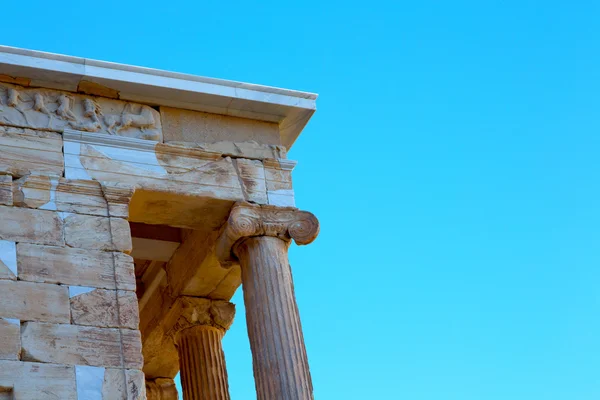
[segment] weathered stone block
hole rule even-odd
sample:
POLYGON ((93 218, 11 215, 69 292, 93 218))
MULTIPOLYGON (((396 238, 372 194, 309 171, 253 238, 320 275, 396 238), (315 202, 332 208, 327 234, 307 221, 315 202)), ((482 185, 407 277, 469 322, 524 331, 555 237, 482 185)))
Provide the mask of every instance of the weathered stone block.
POLYGON ((281 159, 268 159, 263 161, 264 167, 267 190, 268 204, 285 207, 295 207, 295 201, 292 183, 291 173, 296 164, 296 161, 281 159))
POLYGON ((149 190, 165 191, 190 195, 210 195, 217 198, 236 199, 241 197, 238 177, 230 158, 223 158, 220 154, 184 147, 159 143, 151 146, 147 146, 147 141, 140 140, 126 143, 94 143, 95 138, 67 136, 65 138, 65 158, 66 178, 90 180, 94 179, 101 182, 116 182, 133 187, 140 185, 149 190))
POLYGON ((85 291, 80 294, 72 295, 70 299, 71 307, 71 323, 77 325, 81 325, 101 327, 122 327, 132 329, 138 329, 139 323, 139 315, 137 298, 134 292, 99 289, 95 289, 90 291, 85 291))
POLYGON ((123 342, 124 364, 125 368, 142 370, 144 363, 142 353, 142 347, 141 334, 139 330, 121 329, 122 340, 123 342))
POLYGON ((77 395, 74 367, 68 366, 36 363, 15 361, 0 361, 0 386, 5 387, 12 388, 14 399, 33 400, 78 400, 77 395))
POLYGON ((137 330, 139 327, 140 321, 138 305, 138 300, 135 292, 130 291, 119 290, 117 293, 120 312, 119 313, 120 321, 119 323, 121 327, 126 328, 137 330))
POLYGON ((112 290, 98 289, 97 289, 70 297, 71 311, 71 323, 77 325, 83 325, 101 327, 119 327, 118 308, 116 291, 112 290))
POLYGON ((102 399, 113 400, 139 400, 146 399, 146 392, 144 375, 142 371, 137 370, 107 369, 105 370, 102 392, 102 399))
POLYGON ((238 159, 233 161, 236 166, 242 189, 247 200, 259 204, 267 204, 267 199, 265 173, 262 162, 258 160, 238 159))
POLYGON ((146 400, 145 380, 143 374, 140 370, 117 369, 101 367, 83 366, 75 366, 78 400, 146 400))
POLYGON ((256 159, 260 160, 269 159, 276 159, 280 158, 285 159, 287 154, 287 149, 283 146, 277 145, 263 144, 251 141, 238 142, 227 140, 212 143, 196 142, 192 142, 169 141, 169 144, 177 145, 191 148, 195 148, 222 154, 224 156, 230 156, 235 158, 256 159))
POLYGON ((292 182, 291 169, 284 169, 277 167, 278 162, 274 160, 270 161, 272 162, 265 163, 265 167, 264 172, 267 185, 267 190, 273 191, 274 190, 287 190, 292 189, 292 182))
POLYGON ((19 279, 27 281, 53 283, 111 289, 135 290, 135 280, 133 260, 130 256, 119 252, 112 252, 26 244, 20 242, 17 246, 17 252, 19 279))
POLYGON ((65 217, 65 241, 68 246, 77 248, 107 250, 121 251, 127 253, 131 252, 132 246, 130 230, 129 224, 125 219, 97 217, 85 215, 73 214, 65 217))
POLYGON ((21 347, 20 336, 20 320, 9 320, 0 318, 0 359, 5 360, 19 360, 21 347))
POLYGON ((27 209, 15 207, 0 206, 0 238, 1 239, 19 242, 55 245, 63 245, 62 228, 62 222, 57 213, 49 211, 27 209))
POLYGON ((39 174, 59 176, 63 176, 64 166, 62 147, 62 136, 56 133, 41 131, 36 131, 28 129, 0 126, 0 173, 19 177, 30 174, 39 174))
MULTIPOLYGON (((82 180, 68 179, 51 176, 29 175, 21 178, 13 183, 13 189, 14 204, 20 207, 36 208, 55 211, 102 216, 109 216, 109 208, 100 183, 89 180, 82 180)), ((111 216, 127 217, 127 205, 121 205, 116 209, 120 214, 110 213, 111 216)))
POLYGON ((8 175, 0 175, 0 205, 4 205, 13 206, 12 180, 12 176, 8 175))
POLYGON ((161 117, 164 129, 164 142, 172 141, 213 143, 226 140, 236 142, 243 142, 252 141, 263 144, 281 145, 278 123, 274 123, 229 116, 165 107, 160 107, 161 117))
POLYGON ((69 302, 68 291, 66 287, 56 285, 18 281, 0 280, 0 317, 7 318, 11 318, 28 321, 37 321, 63 323, 68 323, 70 319, 69 302))
POLYGON ((87 327, 74 325, 27 322, 22 325, 21 333, 22 351, 21 360, 34 361, 72 365, 79 365, 141 369, 143 362, 141 354, 141 336, 139 331, 123 329, 87 327), (121 346, 124 350, 121 355, 121 346))

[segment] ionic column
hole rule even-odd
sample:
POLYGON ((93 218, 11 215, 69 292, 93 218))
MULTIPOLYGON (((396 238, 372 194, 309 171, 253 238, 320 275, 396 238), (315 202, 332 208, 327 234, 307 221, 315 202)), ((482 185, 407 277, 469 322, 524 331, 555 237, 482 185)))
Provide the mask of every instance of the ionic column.
POLYGON ((222 346, 222 338, 233 321, 235 310, 234 305, 225 301, 217 301, 203 298, 187 297, 179 297, 174 306, 180 308, 179 317, 169 332, 173 337, 178 350, 180 370, 180 374, 184 400, 229 400, 228 381, 224 354, 222 346))
POLYGON ((246 203, 238 203, 233 208, 224 231, 217 243, 217 254, 224 265, 237 261, 240 263, 248 332, 252 353, 257 399, 262 400, 313 400, 313 389, 299 315, 294 293, 293 281, 288 258, 288 248, 292 238, 298 244, 308 244, 316 238, 319 228, 318 220, 310 213, 291 208, 282 208, 271 206, 259 206, 246 203))

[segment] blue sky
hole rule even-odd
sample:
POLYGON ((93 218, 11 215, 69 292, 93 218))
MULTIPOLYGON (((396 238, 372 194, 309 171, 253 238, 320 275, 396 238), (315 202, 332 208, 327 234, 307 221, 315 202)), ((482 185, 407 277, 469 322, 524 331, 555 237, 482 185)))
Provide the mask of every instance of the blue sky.
MULTIPOLYGON (((598 176, 600 172, 600 3, 547 1, 357 2, 183 2, 49 2, 3 3, 2 44, 320 93, 317 112, 289 154, 300 162, 293 174, 298 206, 315 213, 322 223, 321 236, 309 247, 292 247, 290 257, 317 399, 506 400, 590 400, 600 398, 600 217, 598 176)), ((233 400, 255 398, 241 291, 237 291, 238 317, 224 341, 233 400)))

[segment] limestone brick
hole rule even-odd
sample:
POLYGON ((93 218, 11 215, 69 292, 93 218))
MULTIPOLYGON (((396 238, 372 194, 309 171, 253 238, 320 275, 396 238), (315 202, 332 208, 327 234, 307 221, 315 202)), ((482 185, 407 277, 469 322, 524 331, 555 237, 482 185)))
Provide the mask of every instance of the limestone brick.
POLYGON ((75 366, 78 399, 83 400, 145 400, 145 385, 143 373, 138 370, 117 369, 101 367, 85 366, 75 366))
POLYGON ((19 242, 54 245, 63 245, 63 224, 58 214, 50 211, 26 209, 15 207, 0 206, 0 238, 1 239, 19 242))
POLYGON ((131 252, 132 246, 129 224, 125 219, 97 217, 85 215, 73 214, 66 216, 64 224, 65 240, 66 244, 71 247, 89 249, 121 251, 127 253, 131 252))
POLYGON ((4 205, 11 206, 13 205, 12 180, 12 176, 8 175, 0 175, 0 205, 4 205))
POLYGON ((292 171, 296 164, 294 161, 286 160, 269 159, 264 161, 264 170, 267 187, 267 190, 271 191, 278 190, 287 190, 292 189, 292 171))
POLYGON ((27 361, 32 361, 62 364, 141 369, 143 362, 141 355, 141 337, 139 331, 123 329, 87 327, 74 325, 27 322, 22 324, 21 335, 22 350, 21 359, 27 361), (121 355, 121 346, 124 350, 121 355))
POLYGON ((252 141, 263 144, 274 145, 281 145, 279 127, 277 123, 253 120, 242 118, 167 107, 160 107, 161 117, 164 129, 164 142, 172 141, 213 143, 225 140, 236 142, 243 142, 252 141))
POLYGON ((262 162, 258 160, 236 159, 234 161, 245 198, 249 201, 254 203, 263 204, 267 204, 267 198, 265 176, 264 170, 262 162))
POLYGON ((143 365, 142 349, 141 340, 141 334, 139 330, 121 329, 121 333, 123 344, 124 364, 125 368, 136 369, 142 369, 143 365))
POLYGON ((70 287, 71 323, 77 325, 81 325, 101 327, 122 327, 132 329, 137 329, 139 325, 139 317, 137 297, 134 292, 75 287, 70 287))
POLYGON ((132 329, 138 329, 139 327, 140 321, 138 305, 138 300, 135 292, 129 291, 119 290, 117 292, 119 308, 119 319, 120 317, 119 325, 122 327, 132 329))
POLYGON ((62 147, 63 143, 61 135, 52 132, 38 131, 28 129, 0 126, 0 174, 5 174, 19 177, 30 174, 41 174, 57 176, 63 176, 64 166, 62 147))
POLYGON ((263 161, 264 167, 267 190, 268 204, 283 207, 295 207, 295 201, 291 174, 297 162, 280 158, 278 159, 268 159, 263 161))
POLYGON ((0 360, 0 387, 11 388, 14 399, 19 399, 28 400, 32 399, 39 400, 53 400, 57 399, 66 400, 82 400, 77 398, 76 384, 74 368, 71 366, 15 361, 0 360))
POLYGON ((0 360, 19 360, 21 347, 20 336, 20 321, 0 318, 0 360))
POLYGON ((17 247, 17 252, 19 279, 34 282, 57 283, 107 289, 135 290, 135 280, 133 260, 130 256, 122 253, 80 249, 19 243, 17 247))
POLYGON ((14 204, 20 207, 37 208, 64 212, 102 216, 109 216, 127 217, 128 210, 125 204, 117 208, 117 212, 109 213, 109 205, 106 200, 100 183, 89 180, 80 180, 60 178, 51 176, 29 175, 19 179, 13 183, 14 204))
POLYGON ((0 317, 5 318, 11 318, 28 321, 37 321, 63 323, 68 323, 70 319, 68 289, 62 286, 47 284, 18 281, 0 280, 0 317))

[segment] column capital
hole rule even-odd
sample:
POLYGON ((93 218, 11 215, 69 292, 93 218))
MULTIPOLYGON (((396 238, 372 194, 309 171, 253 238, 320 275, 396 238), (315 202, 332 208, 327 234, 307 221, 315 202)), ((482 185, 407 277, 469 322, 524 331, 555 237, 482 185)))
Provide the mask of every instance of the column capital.
POLYGON ((226 301, 220 300, 213 300, 205 298, 186 296, 180 296, 176 300, 172 308, 174 318, 167 323, 166 330, 167 334, 176 338, 177 333, 185 329, 197 326, 202 326, 213 327, 223 331, 228 330, 232 323, 235 315, 235 305, 226 301))
POLYGON ((227 265, 237 260, 234 251, 235 244, 240 240, 247 237, 266 236, 276 237, 288 242, 292 239, 299 245, 309 244, 316 238, 319 232, 319 220, 310 212, 302 211, 292 207, 280 207, 268 205, 257 205, 245 202, 237 202, 232 209, 224 230, 217 241, 216 248, 216 254, 223 265, 227 265))

